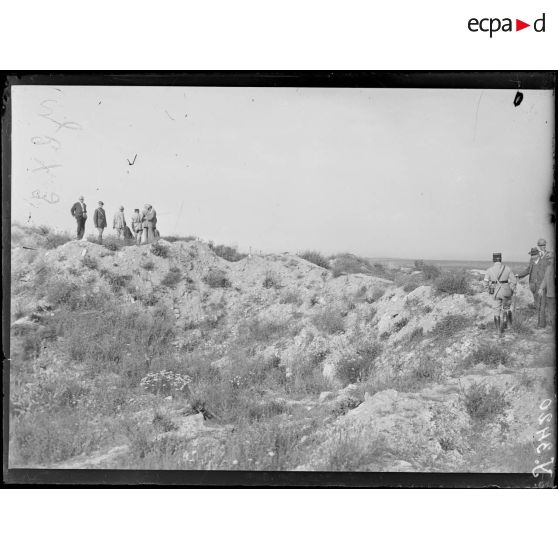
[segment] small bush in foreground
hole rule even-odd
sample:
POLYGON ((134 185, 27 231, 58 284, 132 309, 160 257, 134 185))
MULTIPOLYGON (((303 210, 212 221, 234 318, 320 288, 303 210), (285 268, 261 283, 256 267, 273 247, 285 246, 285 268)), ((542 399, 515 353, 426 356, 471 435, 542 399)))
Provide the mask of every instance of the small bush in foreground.
POLYGON ((341 333, 345 331, 345 322, 343 313, 338 307, 328 307, 313 316, 312 321, 317 328, 329 334, 341 333))
POLYGON ((495 386, 488 387, 483 383, 472 383, 464 393, 465 405, 466 409, 472 418, 476 420, 489 422, 493 421, 505 412, 511 405, 505 393, 495 386))
POLYGON ((326 257, 325 257, 320 253, 316 251, 306 251, 299 254, 300 257, 314 264, 329 270, 329 262, 326 257))
POLYGON ((114 252, 119 250, 121 246, 116 240, 112 239, 107 239, 104 243, 105 248, 109 250, 114 252))
POLYGON ((441 275, 435 280, 434 285, 436 289, 439 293, 450 294, 469 294, 471 290, 469 277, 464 271, 460 271, 456 272, 446 272, 441 275))
POLYGON ((465 364, 473 366, 477 364, 483 363, 490 366, 507 365, 510 359, 508 351, 498 345, 483 344, 473 351, 465 360, 465 364))
POLYGON ((164 277, 161 282, 161 285, 171 288, 175 286, 181 281, 182 275, 180 271, 176 268, 171 268, 164 277))
POLYGON ((231 286, 231 282, 223 271, 218 269, 212 269, 203 277, 203 281, 208 285, 213 288, 227 288, 231 286))
POLYGON ((263 288, 278 288, 281 286, 279 277, 278 277, 276 273, 273 272, 268 270, 262 283, 263 288))
POLYGON ((98 267, 98 262, 92 257, 88 255, 87 255, 83 258, 82 262, 84 266, 92 270, 96 270, 98 267))
POLYGON ((211 250, 218 256, 228 261, 233 262, 239 261, 245 258, 247 255, 239 252, 233 247, 222 245, 215 245, 209 244, 211 250))
POLYGON ((188 391, 188 387, 191 382, 191 378, 187 375, 165 370, 162 370, 158 372, 152 372, 143 377, 140 384, 146 391, 158 395, 170 395, 176 392, 183 392, 188 391))
POLYGON ((155 267, 153 260, 146 260, 141 263, 140 266, 141 267, 146 270, 149 271, 153 270, 155 267))
POLYGON ((158 243, 159 242, 156 242, 151 245, 150 252, 154 255, 163 258, 168 258, 169 254, 169 250, 168 246, 163 245, 158 243))
POLYGON ((471 323, 468 318, 464 316, 456 314, 448 314, 441 319, 430 332, 434 336, 447 338, 461 331, 471 323))
POLYGON ((182 241, 187 242, 194 241, 198 238, 192 235, 184 236, 176 236, 172 235, 170 236, 166 236, 162 237, 162 239, 168 242, 173 242, 182 241))

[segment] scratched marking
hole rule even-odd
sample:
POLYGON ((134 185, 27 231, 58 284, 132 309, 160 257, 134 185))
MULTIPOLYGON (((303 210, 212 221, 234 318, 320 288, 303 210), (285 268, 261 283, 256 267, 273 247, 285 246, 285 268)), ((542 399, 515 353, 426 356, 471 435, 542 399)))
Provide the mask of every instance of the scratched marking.
POLYGON ((61 145, 60 141, 50 136, 35 136, 31 138, 31 142, 35 145, 42 145, 49 146, 56 151, 60 149, 61 145))
POLYGON ((137 155, 136 153, 131 163, 129 159, 127 159, 128 163, 130 166, 134 165, 135 162, 137 157, 137 155))
POLYGON ((73 121, 67 121, 61 122, 47 115, 40 114, 40 116, 50 121, 59 127, 55 131, 57 134, 61 129, 78 130, 82 130, 82 126, 78 123, 73 121))
POLYGON ((36 158, 33 159, 41 166, 32 170, 32 172, 45 171, 50 174, 50 169, 60 167, 63 165, 59 164, 55 164, 47 165, 42 161, 36 158))
POLYGON ((42 192, 39 190, 34 190, 32 193, 32 198, 44 201, 50 204, 60 203, 60 197, 54 192, 42 192))

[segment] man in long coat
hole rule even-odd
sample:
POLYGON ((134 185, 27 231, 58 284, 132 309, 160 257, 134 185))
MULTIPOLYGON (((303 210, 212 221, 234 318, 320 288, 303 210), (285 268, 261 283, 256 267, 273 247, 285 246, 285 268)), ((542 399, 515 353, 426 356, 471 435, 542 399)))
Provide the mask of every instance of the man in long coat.
POLYGON ((98 201, 98 206, 95 210, 93 218, 93 222, 98 231, 98 237, 99 243, 102 243, 102 237, 104 229, 107 227, 107 223, 105 211, 103 207, 104 205, 102 201, 98 201))
POLYGON ((81 240, 83 237, 85 229, 85 222, 87 218, 87 210, 86 205, 84 202, 84 198, 85 197, 81 196, 78 198, 78 202, 74 203, 71 209, 71 215, 76 219, 77 225, 77 239, 81 240))

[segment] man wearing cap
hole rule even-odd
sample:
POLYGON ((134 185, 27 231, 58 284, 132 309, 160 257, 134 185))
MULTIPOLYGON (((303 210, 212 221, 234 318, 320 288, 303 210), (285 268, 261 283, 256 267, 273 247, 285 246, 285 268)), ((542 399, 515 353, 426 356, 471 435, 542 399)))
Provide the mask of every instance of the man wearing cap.
POLYGON ((501 253, 493 253, 493 265, 486 271, 484 279, 490 293, 494 299, 494 325, 501 335, 509 323, 511 325, 513 317, 511 310, 511 304, 512 296, 516 288, 517 280, 510 268, 506 265, 502 264, 502 257, 501 253))
POLYGON ((529 286, 534 298, 535 306, 537 305, 538 297, 538 289, 544 273, 541 273, 542 269, 538 264, 540 259, 540 254, 538 248, 532 248, 529 253, 530 257, 529 263, 525 269, 517 274, 517 280, 521 279, 527 276, 529 277, 529 286))
POLYGON ((103 207, 104 205, 102 201, 98 201, 98 206, 95 210, 93 218, 93 222, 98 231, 98 239, 99 243, 102 243, 102 237, 104 229, 107 227, 106 215, 103 207))
POLYGON ((86 204, 84 202, 84 198, 85 197, 81 196, 78 198, 78 202, 74 203, 71 209, 71 215, 76 219, 77 225, 77 239, 81 240, 83 237, 85 229, 85 222, 87 218, 86 204))
POLYGON ((119 211, 114 215, 113 222, 113 227, 116 231, 118 238, 124 238, 124 233, 126 226, 126 222, 124 212, 124 206, 120 206, 119 211))

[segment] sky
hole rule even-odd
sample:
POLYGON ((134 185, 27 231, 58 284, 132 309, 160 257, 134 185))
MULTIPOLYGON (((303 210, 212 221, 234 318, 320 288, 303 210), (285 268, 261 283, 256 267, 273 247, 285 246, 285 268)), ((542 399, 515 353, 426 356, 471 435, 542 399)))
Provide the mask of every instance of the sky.
MULTIPOLYGON (((91 217, 99 200, 103 200, 111 227, 113 213, 123 204, 127 216, 148 202, 158 211, 158 227, 162 235, 194 235, 247 250, 270 252, 318 250, 328 255, 346 251, 369 257, 490 260, 492 252, 502 252, 505 261, 528 261, 527 253, 541 236, 552 242, 549 199, 553 178, 553 142, 554 100, 551 91, 524 91, 523 103, 514 107, 515 90, 162 87, 68 86, 13 86, 12 91, 12 221, 42 224, 73 232, 76 227, 69 208, 83 194, 91 217)), ((90 217, 85 234, 95 232, 90 217)))

